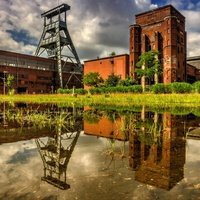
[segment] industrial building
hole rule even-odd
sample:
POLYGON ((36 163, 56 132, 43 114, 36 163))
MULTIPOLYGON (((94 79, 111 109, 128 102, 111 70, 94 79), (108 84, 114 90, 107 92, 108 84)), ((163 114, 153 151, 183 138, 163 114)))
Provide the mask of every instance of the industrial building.
POLYGON ((122 54, 124 55, 111 56, 102 58, 98 58, 93 60, 89 60, 84 62, 84 74, 86 74, 90 72, 98 72, 104 80, 107 79, 110 74, 120 75, 121 79, 125 79, 128 74, 129 76, 129 55, 127 54, 122 54))
POLYGON ((155 50, 159 52, 159 59, 161 64, 163 68, 163 72, 162 77, 159 77, 160 82, 169 83, 177 81, 186 81, 186 42, 185 21, 185 17, 177 10, 173 6, 169 5, 163 7, 143 13, 141 13, 135 16, 136 24, 130 26, 130 69, 135 77, 136 62, 141 54, 150 50, 155 50))
MULTIPOLYGON (((137 63, 140 55, 145 52, 151 50, 157 50, 159 54, 158 58, 162 66, 163 72, 159 77, 159 82, 168 83, 179 81, 186 81, 192 83, 200 79, 200 57, 191 57, 186 60, 186 42, 185 17, 171 5, 169 5, 135 15, 135 24, 130 26, 130 50, 129 54, 111 56, 89 60, 84 62, 84 74, 91 72, 98 72, 104 80, 111 74, 119 75, 124 80, 128 75, 137 79, 135 71, 137 63)), ((0 93, 6 93, 6 78, 9 74, 14 76, 14 88, 17 93, 53 93, 59 88, 83 87, 82 82, 83 68, 81 64, 77 53, 67 28, 66 13, 71 7, 66 4, 62 4, 40 15, 44 21, 44 25, 38 45, 34 56, 5 51, 0 50, 0 93), (46 53, 46 58, 42 57, 44 53, 46 53)))
MULTIPOLYGON (((177 10, 171 5, 166 6, 162 7, 142 13, 135 15, 135 24, 130 26, 130 48, 129 63, 122 61, 120 65, 114 60, 121 56, 117 56, 104 58, 86 61, 84 67, 84 74, 88 73, 92 71, 99 72, 104 79, 112 73, 116 75, 120 75, 122 79, 129 76, 136 78, 136 64, 138 61, 141 54, 150 50, 154 50, 159 52, 158 58, 161 64, 162 69, 163 73, 158 77, 159 82, 168 83, 175 82, 186 81, 191 83, 195 81, 200 80, 200 59, 193 61, 190 57, 187 64, 186 53, 186 40, 185 21, 185 17, 177 10), (118 69, 116 71, 112 69, 118 69)), ((128 59, 128 54, 125 58, 128 59)))
POLYGON ((70 10, 70 6, 66 4, 62 4, 41 14, 44 21, 44 26, 42 31, 41 29, 41 37, 37 48, 34 56, 5 51, 0 50, 0 89, 1 93, 6 93, 6 79, 8 75, 14 75, 14 83, 13 87, 17 93, 52 93, 59 88, 63 88, 82 87, 82 81, 81 83, 82 73, 82 66, 71 38, 69 32, 67 28, 66 12, 70 10), (44 54, 46 57, 45 59, 44 54))
MULTIPOLYGON (((13 87, 17 93, 27 93, 31 94, 36 93, 52 93, 60 87, 59 77, 57 67, 56 60, 40 57, 22 54, 0 50, 0 90, 3 94, 3 88, 7 89, 4 82, 8 75, 14 75, 14 83, 13 87)), ((73 70, 74 65, 71 63, 67 63, 65 68, 63 68, 63 80, 66 85, 67 80, 72 76, 68 69, 73 70)), ((77 79, 81 79, 81 74, 77 73, 76 75, 78 78, 72 78, 68 85, 69 88, 74 87, 72 86, 81 87, 82 83, 77 79)))

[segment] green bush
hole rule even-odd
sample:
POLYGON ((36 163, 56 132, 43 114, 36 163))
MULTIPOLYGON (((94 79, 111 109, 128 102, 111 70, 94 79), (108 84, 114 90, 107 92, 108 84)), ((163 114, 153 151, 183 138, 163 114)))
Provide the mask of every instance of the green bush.
POLYGON ((200 93, 200 81, 198 81, 193 84, 193 88, 196 93, 200 93))
POLYGON ((123 80, 119 80, 118 85, 121 86, 128 86, 135 85, 137 83, 136 80, 130 77, 127 77, 127 78, 123 80))
POLYGON ((151 91, 156 94, 160 94, 171 93, 171 90, 170 85, 166 85, 163 83, 160 83, 153 85, 150 87, 150 91, 151 91))
POLYGON ((142 86, 140 85, 132 85, 134 86, 129 86, 128 88, 128 92, 135 93, 142 93, 142 86))
POLYGON ((151 91, 156 94, 165 93, 165 85, 163 83, 159 83, 154 85, 153 84, 150 88, 150 92, 151 91))
POLYGON ((191 93, 193 89, 192 85, 188 83, 182 82, 173 82, 175 83, 171 83, 169 86, 173 94, 174 93, 191 93))
POLYGON ((129 87, 124 86, 110 87, 104 87, 92 88, 89 90, 91 94, 99 94, 114 93, 129 93, 127 92, 134 93, 141 93, 142 91, 142 86, 140 85, 135 85, 131 86, 127 86, 129 87))
MULTIPOLYGON (((58 94, 73 94, 73 89, 67 89, 59 88, 57 91, 58 94)), ((74 89, 74 93, 77 94, 81 94, 82 95, 87 93, 87 90, 86 90, 82 88, 76 88, 78 89, 74 89)))
POLYGON ((82 95, 87 94, 87 90, 86 90, 82 88, 77 88, 76 90, 75 88, 75 92, 74 90, 75 94, 81 94, 82 95))
POLYGON ((94 87, 98 87, 103 81, 103 80, 99 73, 97 72, 91 72, 89 73, 84 75, 83 77, 83 81, 84 85, 94 87))
POLYGON ((58 94, 69 94, 73 92, 69 89, 67 89, 59 88, 57 91, 58 94))
POLYGON ((95 87, 97 88, 93 88, 89 89, 89 93, 92 94, 101 94, 103 90, 103 88, 95 87))
POLYGON ((119 81, 121 80, 120 76, 114 74, 110 74, 112 75, 109 75, 107 79, 105 81, 105 86, 109 87, 113 87, 118 85, 119 81))

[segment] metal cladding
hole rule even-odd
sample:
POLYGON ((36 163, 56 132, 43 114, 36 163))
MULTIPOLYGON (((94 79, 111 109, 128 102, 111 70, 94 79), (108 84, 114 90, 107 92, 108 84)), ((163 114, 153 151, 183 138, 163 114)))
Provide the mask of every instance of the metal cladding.
POLYGON ((67 87, 73 75, 76 78, 80 81, 80 80, 76 74, 81 74, 82 72, 82 66, 79 59, 78 55, 74 46, 71 38, 67 28, 66 13, 69 9, 70 11, 70 6, 66 4, 62 4, 40 15, 44 18, 44 23, 43 32, 38 45, 35 55, 40 56, 45 50, 48 56, 48 57, 53 59, 57 61, 57 69, 59 76, 60 84, 60 88, 67 87), (69 68, 68 67, 68 72, 72 73, 68 80, 63 80, 63 68, 67 67, 65 62, 70 62, 74 64, 74 66, 69 68))

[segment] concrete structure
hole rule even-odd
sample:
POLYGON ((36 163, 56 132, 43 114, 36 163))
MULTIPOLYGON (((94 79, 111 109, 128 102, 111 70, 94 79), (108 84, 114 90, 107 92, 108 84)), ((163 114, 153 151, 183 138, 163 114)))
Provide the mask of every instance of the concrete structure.
POLYGON ((127 54, 122 54, 124 55, 120 55, 107 57, 91 60, 85 61, 84 66, 84 75, 88 74, 90 72, 98 72, 100 75, 104 80, 108 78, 108 76, 112 74, 117 75, 118 75, 122 78, 120 79, 125 79, 129 74, 129 55, 127 54))
MULTIPOLYGON (((59 78, 57 71, 57 65, 55 60, 51 59, 22 54, 0 50, 0 92, 4 94, 4 86, 6 90, 4 81, 7 75, 9 74, 14 76, 14 88, 17 93, 31 93, 29 94, 38 93, 51 93, 58 89, 60 85, 59 78)), ((67 67, 63 69, 63 78, 65 84, 72 74, 66 70, 75 66, 71 63, 64 63, 67 67)), ((80 87, 82 86, 81 82, 76 78, 72 78, 68 87, 72 88, 73 86, 80 87)), ((79 78, 80 79, 82 75, 80 73, 79 78)))
POLYGON ((140 55, 145 52, 151 50, 155 50, 160 53, 159 58, 163 68, 163 76, 159 77, 160 82, 169 83, 177 81, 186 81, 186 42, 185 21, 185 17, 177 10, 171 5, 168 5, 163 7, 159 8, 139 14, 135 16, 136 20, 136 24, 130 26, 130 71, 131 75, 135 77, 136 64, 140 55))

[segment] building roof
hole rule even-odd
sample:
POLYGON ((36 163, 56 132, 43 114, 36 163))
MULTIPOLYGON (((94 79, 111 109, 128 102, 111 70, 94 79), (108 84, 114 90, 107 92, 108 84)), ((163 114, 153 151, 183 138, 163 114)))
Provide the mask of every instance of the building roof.
POLYGON ((42 57, 36 56, 25 54, 18 53, 9 51, 1 50, 0 51, 0 55, 10 56, 13 57, 17 57, 27 59, 33 60, 44 61, 48 62, 48 61, 52 62, 53 60, 51 59, 42 57))
POLYGON ((187 57, 187 64, 189 64, 193 66, 197 69, 200 70, 200 56, 195 56, 191 57, 187 57))
POLYGON ((194 61, 199 60, 200 62, 200 56, 194 56, 192 57, 187 57, 187 61, 194 61))
POLYGON ((120 54, 122 55, 117 55, 111 56, 100 58, 83 61, 85 62, 89 62, 93 61, 104 60, 112 58, 120 57, 125 56, 129 56, 129 54, 120 54))
POLYGON ((149 14, 149 13, 159 11, 167 8, 171 8, 171 9, 176 11, 178 13, 184 18, 185 18, 176 8, 171 5, 164 5, 166 6, 156 8, 151 10, 140 13, 135 15, 136 17, 136 18, 142 15, 149 14))

